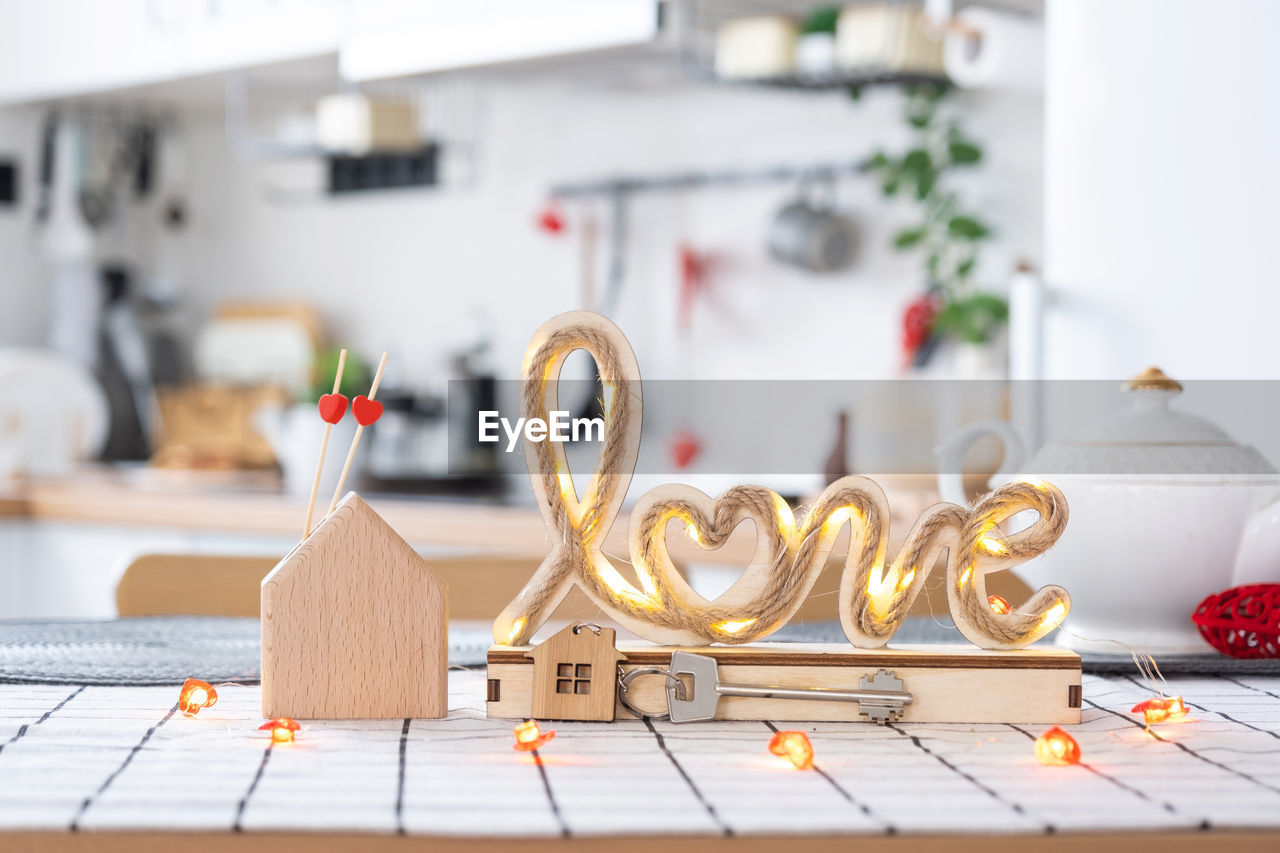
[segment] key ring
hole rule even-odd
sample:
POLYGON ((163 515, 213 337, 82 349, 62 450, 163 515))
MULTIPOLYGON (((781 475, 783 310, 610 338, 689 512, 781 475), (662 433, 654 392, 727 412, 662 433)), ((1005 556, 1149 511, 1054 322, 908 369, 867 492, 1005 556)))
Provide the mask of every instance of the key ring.
POLYGON ((650 714, 640 709, 631 703, 628 698, 628 693, 630 682, 640 675, 663 675, 666 679, 668 696, 674 691, 677 701, 685 701, 685 684, 667 668, 656 666, 638 667, 626 673, 619 666, 619 690, 618 697, 623 706, 638 717, 656 720, 665 720, 669 718, 669 712, 657 714, 650 714))

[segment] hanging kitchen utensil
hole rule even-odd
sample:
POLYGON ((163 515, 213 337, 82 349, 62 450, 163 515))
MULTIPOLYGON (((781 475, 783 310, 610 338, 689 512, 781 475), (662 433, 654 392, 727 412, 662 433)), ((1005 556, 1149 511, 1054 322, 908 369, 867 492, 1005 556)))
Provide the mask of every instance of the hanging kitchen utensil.
POLYGON ((836 424, 836 434, 834 444, 830 454, 825 462, 823 471, 825 484, 828 485, 850 474, 849 463, 848 433, 849 429, 849 412, 842 410, 837 413, 836 424))
POLYGON ((94 230, 99 230, 112 218, 114 211, 112 179, 113 131, 102 116, 91 117, 81 122, 80 179, 77 196, 81 214, 86 223, 94 230))
POLYGON ((800 185, 798 197, 778 211, 770 227, 768 241, 770 253, 780 261, 812 272, 827 273, 845 269, 853 263, 858 245, 858 230, 853 220, 835 210, 835 177, 831 175, 816 175, 804 179, 800 185))

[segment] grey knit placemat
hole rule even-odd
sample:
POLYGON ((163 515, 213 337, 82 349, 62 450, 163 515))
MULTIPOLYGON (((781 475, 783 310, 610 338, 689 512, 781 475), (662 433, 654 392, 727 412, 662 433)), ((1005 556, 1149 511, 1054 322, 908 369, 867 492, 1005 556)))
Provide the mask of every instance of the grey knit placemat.
POLYGON ((257 682, 260 677, 258 620, 210 617, 151 617, 100 621, 0 621, 0 681, 39 683, 73 683, 103 685, 161 685, 181 682, 192 676, 211 682, 233 681, 257 682))
MULTIPOLYGON (((147 686, 177 684, 192 676, 211 682, 257 683, 260 679, 259 623, 257 619, 179 616, 89 621, 20 620, 0 622, 0 682, 147 686)), ((450 665, 468 666, 484 664, 489 636, 471 636, 474 632, 451 631, 450 665)))
MULTIPOLYGON (((1163 675, 1222 675, 1239 674, 1280 675, 1280 659, 1245 660, 1223 656, 1206 646, 1204 652, 1199 654, 1159 655, 1155 658, 1163 675)), ((892 640, 897 644, 965 643, 964 638, 948 619, 939 616, 937 620, 929 618, 906 619, 892 640)), ((845 642, 845 636, 837 621, 824 622, 792 623, 770 637, 770 641, 815 642, 845 642)), ((1086 672, 1101 674, 1140 674, 1130 654, 1119 651, 1115 654, 1081 653, 1082 669, 1086 672)))
MULTIPOLYGON (((0 682, 151 686, 181 683, 193 675, 211 682, 234 681, 253 684, 260 680, 259 623, 256 619, 181 616, 89 621, 0 621, 0 682)), ((1163 674, 1280 674, 1280 660, 1237 660, 1208 650, 1202 655, 1161 656, 1157 659, 1163 674)), ((483 666, 490 638, 487 631, 453 628, 450 633, 450 666, 483 666)), ((928 619, 908 619, 894 638, 899 643, 952 643, 965 642, 953 626, 928 619)), ((839 622, 793 623, 770 637, 770 641, 815 642, 845 642, 839 622)), ((1082 656, 1086 673, 1135 673, 1139 672, 1128 654, 1104 655, 1089 653, 1082 656)))

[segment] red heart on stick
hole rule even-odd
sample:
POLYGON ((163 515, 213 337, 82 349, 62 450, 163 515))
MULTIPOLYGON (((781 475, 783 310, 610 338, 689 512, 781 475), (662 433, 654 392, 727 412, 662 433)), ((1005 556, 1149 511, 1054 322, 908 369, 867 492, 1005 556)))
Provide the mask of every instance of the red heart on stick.
POLYGON ((344 415, 348 402, 347 397, 337 392, 320 396, 318 403, 319 412, 323 420, 330 424, 337 424, 344 415))
POLYGON ((362 426, 371 425, 381 417, 383 410, 382 403, 370 399, 363 395, 359 395, 354 400, 352 404, 353 413, 358 423, 362 426))

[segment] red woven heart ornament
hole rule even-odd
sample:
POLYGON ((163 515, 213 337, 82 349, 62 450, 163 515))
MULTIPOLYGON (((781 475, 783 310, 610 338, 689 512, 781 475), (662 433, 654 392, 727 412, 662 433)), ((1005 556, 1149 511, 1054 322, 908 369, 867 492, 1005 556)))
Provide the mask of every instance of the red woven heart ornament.
POLYGON ((381 417, 383 410, 382 403, 370 399, 363 395, 358 395, 352 403, 352 411, 358 423, 362 426, 371 425, 381 417))
POLYGON ((1280 658, 1280 583, 1239 586, 1208 596, 1196 609, 1191 617, 1204 639, 1218 651, 1235 658, 1280 658))
POLYGON ((320 397, 318 403, 319 412, 323 420, 330 424, 337 424, 343 416, 346 410, 348 402, 347 397, 339 393, 330 393, 320 397))

